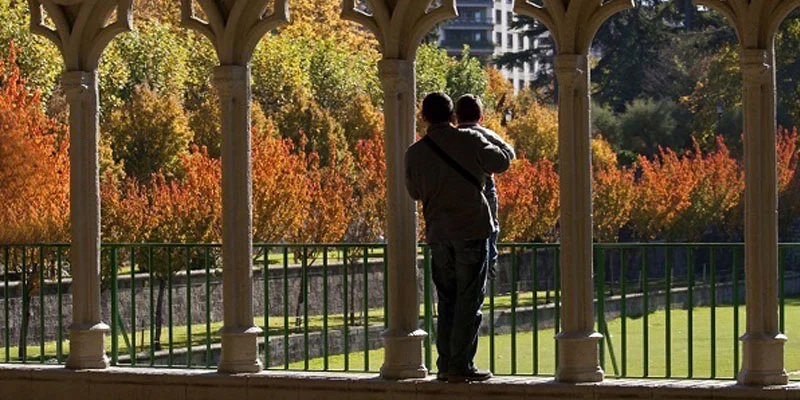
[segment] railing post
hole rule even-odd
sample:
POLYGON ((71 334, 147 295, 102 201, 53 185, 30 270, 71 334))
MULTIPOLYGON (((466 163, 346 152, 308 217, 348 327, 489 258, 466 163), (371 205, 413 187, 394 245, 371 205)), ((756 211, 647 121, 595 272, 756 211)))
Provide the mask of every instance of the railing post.
POLYGON ((214 83, 219 93, 221 109, 222 153, 222 193, 223 223, 222 245, 224 325, 220 332, 222 337, 222 352, 218 371, 232 373, 257 372, 262 369, 257 342, 262 329, 254 325, 252 289, 252 190, 250 129, 251 93, 249 64, 257 44, 265 34, 289 20, 287 0, 275 0, 271 15, 265 13, 270 0, 212 0, 200 2, 209 23, 195 14, 195 1, 182 0, 182 25, 204 35, 211 40, 216 49, 220 64, 214 71, 214 83))
POLYGON ((73 320, 70 328, 70 354, 66 362, 68 369, 105 369, 109 363, 104 347, 104 336, 110 328, 101 321, 100 268, 100 211, 98 145, 98 124, 99 104, 97 70, 100 57, 110 41, 119 34, 131 30, 131 0, 115 0, 88 2, 49 0, 30 0, 32 32, 44 36, 56 45, 64 58, 65 66, 62 83, 70 110, 70 182, 71 246, 70 265, 73 281, 73 320), (56 23, 54 28, 49 27, 45 22, 45 11, 56 23), (109 21, 115 13, 117 19, 109 21))

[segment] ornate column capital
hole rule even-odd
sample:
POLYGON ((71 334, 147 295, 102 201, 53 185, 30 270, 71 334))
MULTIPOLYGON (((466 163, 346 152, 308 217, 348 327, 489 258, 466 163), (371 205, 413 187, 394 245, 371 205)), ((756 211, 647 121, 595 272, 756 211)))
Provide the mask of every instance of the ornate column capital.
POLYGON ((586 65, 587 56, 580 54, 559 54, 554 57, 554 61, 556 73, 559 83, 568 87, 574 87, 580 84, 587 73, 586 65))
POLYGON ((29 0, 31 12, 30 30, 34 33, 42 36, 52 41, 61 52, 65 62, 65 71, 91 71, 97 69, 101 55, 107 46, 118 34, 132 30, 132 0, 108 0, 98 1, 76 0, 29 0), (54 28, 51 28, 44 23, 44 12, 53 20, 54 28), (116 20, 109 20, 116 12, 116 20))
POLYGON ((769 82, 772 77, 771 72, 770 52, 765 49, 741 49, 740 62, 743 79, 745 86, 759 86, 769 82))
POLYGON ((369 14, 356 7, 355 0, 344 0, 341 17, 359 24, 373 33, 376 37, 381 47, 381 51, 386 59, 402 59, 413 60, 424 36, 439 23, 458 16, 455 0, 443 0, 440 5, 431 9, 432 0, 367 0, 371 13, 369 14))
POLYGON ((248 87, 250 76, 250 66, 226 65, 214 67, 214 76, 213 81, 219 95, 223 99, 245 94, 248 87))
POLYGON ((415 62, 409 60, 393 59, 382 59, 378 64, 381 79, 385 93, 407 93, 413 90, 415 85, 414 76, 415 62))
POLYGON ((198 2, 207 20, 202 19, 195 11, 195 0, 181 0, 181 22, 183 26, 202 34, 208 38, 214 46, 221 64, 226 65, 247 65, 251 59, 256 47, 264 35, 289 21, 289 8, 287 0, 275 0, 272 13, 268 13, 268 7, 272 0, 207 0, 198 2))
POLYGON ((83 99, 90 93, 96 81, 96 74, 92 72, 78 71, 69 71, 63 73, 61 77, 61 84, 68 102, 79 101, 83 99))

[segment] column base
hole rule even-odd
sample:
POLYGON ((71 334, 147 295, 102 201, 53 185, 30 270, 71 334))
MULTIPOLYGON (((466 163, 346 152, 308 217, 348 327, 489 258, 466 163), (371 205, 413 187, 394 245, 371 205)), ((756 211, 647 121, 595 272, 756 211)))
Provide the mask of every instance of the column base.
POLYGON ((556 335, 556 339, 559 353, 558 356, 559 365, 556 372, 555 379, 559 382, 570 383, 599 382, 603 380, 604 376, 604 372, 599 363, 599 356, 598 343, 603 339, 603 335, 594 331, 588 332, 562 332, 556 335))
POLYGON ((222 351, 220 362, 218 366, 218 372, 235 374, 238 373, 256 373, 263 370, 263 365, 259 357, 258 350, 258 337, 264 331, 260 328, 255 326, 249 327, 224 327, 220 330, 222 351))
POLYGON ((73 369, 104 369, 109 367, 109 360, 105 353, 105 334, 110 331, 109 326, 101 322, 93 325, 77 325, 73 324, 69 329, 70 335, 70 353, 65 364, 66 368, 73 369))
POLYGON ((737 382, 742 385, 758 386, 781 385, 788 384, 788 375, 784 367, 784 345, 787 340, 786 336, 782 334, 769 335, 765 334, 755 335, 747 333, 740 338, 743 344, 742 368, 737 377, 737 382))
POLYGON ((406 379, 413 379, 426 378, 428 371, 422 360, 422 345, 424 338, 428 336, 425 331, 418 329, 413 331, 397 330, 388 330, 383 333, 385 348, 385 360, 380 372, 382 378, 395 380, 406 379))

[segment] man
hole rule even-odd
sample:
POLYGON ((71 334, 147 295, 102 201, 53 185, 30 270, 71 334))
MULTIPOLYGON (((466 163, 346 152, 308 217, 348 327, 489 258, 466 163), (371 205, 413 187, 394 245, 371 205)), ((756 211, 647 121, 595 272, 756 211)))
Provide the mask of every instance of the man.
POLYGON ((487 267, 488 238, 493 230, 493 222, 488 203, 482 193, 487 174, 504 172, 509 166, 512 154, 491 143, 476 131, 457 129, 450 124, 454 121, 454 108, 452 100, 444 93, 432 93, 424 99, 422 109, 423 118, 429 125, 426 136, 406 151, 406 184, 411 197, 423 203, 423 212, 426 224, 426 237, 432 251, 433 261, 433 277, 437 290, 439 305, 437 348, 439 353, 437 378, 451 382, 483 381, 492 377, 491 372, 478 370, 473 363, 478 341, 478 331, 482 316, 480 311, 485 294, 487 267))
MULTIPOLYGON (((476 96, 472 94, 465 94, 456 101, 455 111, 459 129, 469 129, 474 130, 480 133, 491 143, 511 154, 512 159, 515 158, 515 151, 498 134, 491 130, 482 126, 484 120, 483 105, 480 99, 476 96)), ((489 240, 489 244, 488 261, 489 265, 488 274, 490 279, 495 279, 497 272, 496 267, 498 256, 497 243, 500 227, 498 216, 498 201, 497 192, 493 175, 489 174, 486 179, 486 184, 484 190, 484 195, 488 201, 494 224, 493 231, 490 235, 489 240)))

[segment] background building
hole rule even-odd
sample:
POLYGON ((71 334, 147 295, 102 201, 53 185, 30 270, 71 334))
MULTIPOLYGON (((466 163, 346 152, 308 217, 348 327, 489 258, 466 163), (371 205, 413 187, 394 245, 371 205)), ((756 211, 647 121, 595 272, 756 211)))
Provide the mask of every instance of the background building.
MULTIPOLYGON (((457 56, 461 54, 464 45, 469 45, 472 55, 489 64, 493 58, 509 52, 516 52, 526 50, 537 45, 537 40, 526 37, 510 27, 514 17, 512 0, 465 0, 458 2, 459 17, 441 26, 439 33, 440 45, 447 50, 451 56, 457 56)), ((537 63, 525 63, 522 67, 512 68, 505 68, 501 70, 513 85, 516 93, 534 80, 538 67, 537 63)))

